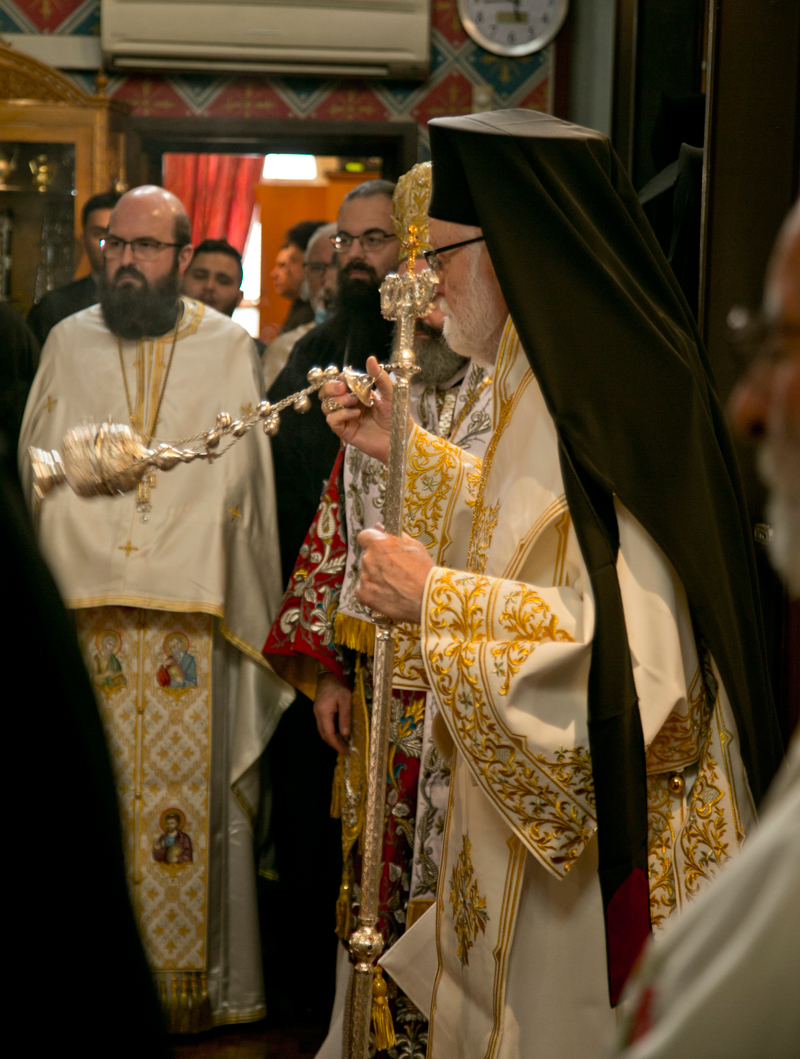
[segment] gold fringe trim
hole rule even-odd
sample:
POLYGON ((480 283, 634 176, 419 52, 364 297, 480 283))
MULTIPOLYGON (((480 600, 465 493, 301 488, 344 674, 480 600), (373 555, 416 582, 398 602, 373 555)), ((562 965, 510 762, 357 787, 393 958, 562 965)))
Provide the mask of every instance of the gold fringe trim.
POLYGON ((334 619, 334 639, 340 645, 370 656, 374 655, 375 633, 375 626, 370 622, 350 615, 337 612, 334 619))
MULTIPOLYGON (((338 937, 344 941, 348 941, 351 931, 351 889, 348 877, 344 874, 336 904, 335 931, 338 937)), ((345 874, 348 868, 345 866, 345 874)))
POLYGON ((158 975, 159 993, 169 1032, 175 1034, 189 1034, 198 1033, 211 1028, 213 1024, 207 986, 207 976, 205 972, 174 972, 158 975), (168 987, 167 980, 169 974, 171 979, 168 987))
POLYGON ((387 988, 380 965, 374 968, 373 989, 372 1018, 376 1051, 385 1051, 395 1045, 395 1034, 387 997, 387 988))

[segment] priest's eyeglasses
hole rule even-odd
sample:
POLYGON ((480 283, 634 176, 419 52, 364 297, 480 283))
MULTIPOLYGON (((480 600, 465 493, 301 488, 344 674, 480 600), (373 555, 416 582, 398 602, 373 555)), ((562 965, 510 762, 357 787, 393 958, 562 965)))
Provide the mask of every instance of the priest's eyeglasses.
POLYGON ((393 233, 389 233, 377 228, 368 230, 357 236, 351 234, 345 231, 340 231, 330 237, 331 242, 337 251, 346 251, 351 247, 354 241, 358 241, 364 252, 373 252, 380 251, 389 240, 397 238, 393 233))
POLYGON ((424 250, 423 255, 429 268, 437 274, 440 275, 443 269, 443 263, 440 259, 442 255, 449 252, 484 240, 484 236, 479 236, 474 238, 439 248, 430 250, 424 250))
POLYGON ((158 241, 150 238, 140 238, 128 241, 115 236, 108 236, 100 241, 100 246, 106 256, 111 259, 122 257, 126 246, 130 246, 134 258, 143 261, 154 260, 163 248, 170 247, 184 247, 184 243, 158 241))

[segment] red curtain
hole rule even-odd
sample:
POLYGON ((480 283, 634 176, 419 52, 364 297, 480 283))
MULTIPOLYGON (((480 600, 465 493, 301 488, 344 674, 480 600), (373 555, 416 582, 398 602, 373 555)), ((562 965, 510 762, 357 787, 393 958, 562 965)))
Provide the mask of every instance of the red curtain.
POLYGON ((195 246, 205 238, 225 238, 242 254, 249 230, 255 201, 255 191, 263 169, 264 158, 233 155, 172 153, 164 155, 164 187, 176 195, 183 203, 192 222, 192 242, 195 246))

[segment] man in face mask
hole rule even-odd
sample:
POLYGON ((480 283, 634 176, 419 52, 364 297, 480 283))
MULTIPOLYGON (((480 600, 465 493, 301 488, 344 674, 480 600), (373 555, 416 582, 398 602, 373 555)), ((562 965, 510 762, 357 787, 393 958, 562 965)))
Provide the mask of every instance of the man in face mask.
MULTIPOLYGON (((46 496, 37 515, 39 541, 68 607, 74 611, 79 642, 88 661, 110 637, 118 645, 115 681, 95 674, 98 703, 114 754, 129 874, 138 924, 172 1029, 203 1030, 213 1022, 257 1020, 265 1014, 259 947, 250 821, 259 807, 258 758, 293 692, 259 659, 261 642, 280 596, 271 462, 267 440, 254 432, 242 438, 218 467, 202 462, 145 478, 136 493, 83 500, 66 488, 46 496), (173 868, 151 854, 167 813, 179 814, 195 853, 176 888, 173 868), (193 678, 175 682, 159 678, 174 656, 176 642, 194 662, 193 678), (227 736, 242 716, 251 735, 231 749, 227 736), (164 930, 163 904, 148 895, 170 893, 170 927, 164 930), (193 750, 175 755, 177 744, 193 750)), ((189 220, 178 198, 159 187, 140 187, 124 195, 109 219, 99 303, 58 323, 49 334, 27 405, 21 436, 21 475, 30 496, 29 445, 58 449, 67 430, 88 419, 129 423, 147 445, 184 438, 214 426, 217 415, 255 407, 262 395, 260 367, 250 336, 234 321, 177 292, 191 255, 189 220)))

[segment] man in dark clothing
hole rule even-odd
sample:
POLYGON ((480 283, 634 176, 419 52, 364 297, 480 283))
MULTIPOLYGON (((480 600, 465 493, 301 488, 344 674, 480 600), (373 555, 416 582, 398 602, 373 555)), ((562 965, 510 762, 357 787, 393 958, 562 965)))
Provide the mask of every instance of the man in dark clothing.
MULTIPOLYGON (((310 700, 301 693, 283 715, 268 751, 273 800, 272 824, 279 880, 274 900, 282 910, 274 943, 281 956, 283 972, 280 982, 270 980, 275 973, 265 966, 268 993, 279 995, 283 1009, 326 1017, 331 1008, 336 943, 333 912, 341 878, 341 832, 338 821, 331 820, 329 810, 336 753, 318 739, 310 700), (327 991, 320 975, 310 1000, 304 974, 308 951, 316 951, 323 974, 331 974, 327 991), (304 764, 300 774, 296 766, 299 754, 304 764), (303 924, 302 942, 298 943, 298 925, 303 924)), ((339 302, 334 316, 299 340, 267 395, 274 402, 306 386, 308 369, 333 363, 363 370, 369 354, 389 360, 393 325, 381 317, 379 287, 386 274, 397 268, 400 248, 391 220, 393 183, 376 179, 359 185, 346 196, 339 213, 337 234, 333 238, 339 266, 339 302)), ((289 410, 282 418, 280 432, 272 439, 283 577, 287 583, 336 458, 339 442, 328 427, 317 400, 304 416, 289 410)))
POLYGON ((281 248, 270 276, 277 294, 291 301, 289 312, 281 327, 281 333, 288 332, 305 323, 311 323, 314 318, 314 311, 311 306, 305 281, 305 252, 311 237, 317 229, 327 222, 321 221, 301 221, 287 230, 285 243, 281 248))
POLYGON ((107 232, 109 217, 120 196, 117 192, 110 191, 97 194, 88 199, 81 212, 82 242, 89 260, 91 271, 90 275, 48 293, 30 309, 27 322, 42 347, 52 327, 63 319, 98 302, 97 278, 103 271, 103 254, 100 244, 107 232))
MULTIPOLYGON (((230 317, 242 301, 243 262, 240 252, 225 239, 205 239, 194 249, 194 255, 183 279, 183 292, 190 297, 205 304, 230 317)), ((254 341, 259 357, 265 352, 265 343, 254 337, 254 341)))
MULTIPOLYGON (((400 248, 392 229, 391 212, 394 184, 376 179, 357 186, 345 198, 340 211, 334 245, 338 253, 339 283, 338 308, 332 318, 313 330, 296 344, 286 365, 268 393, 273 403, 307 385, 307 371, 314 366, 346 365, 363 372, 367 356, 389 357, 393 326, 381 316, 379 286, 386 274, 397 268, 400 248)), ((322 492, 335 460, 339 443, 327 426, 318 401, 305 416, 284 415, 279 433, 272 441, 275 464, 283 583, 287 583, 306 533, 316 513, 322 492)))

